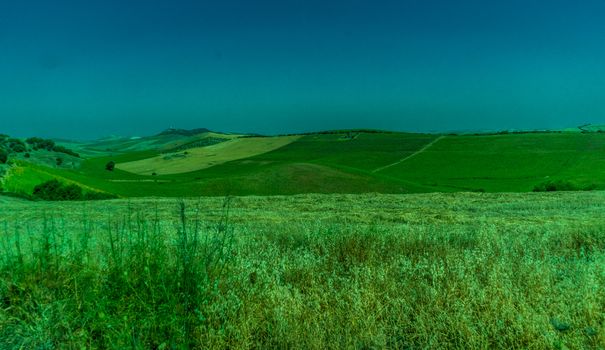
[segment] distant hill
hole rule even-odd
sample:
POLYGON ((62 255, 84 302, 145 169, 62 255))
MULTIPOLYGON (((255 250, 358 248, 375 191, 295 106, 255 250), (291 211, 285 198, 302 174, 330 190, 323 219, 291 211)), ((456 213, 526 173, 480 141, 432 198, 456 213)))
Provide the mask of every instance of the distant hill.
POLYGON ((241 135, 235 134, 229 134, 213 132, 205 128, 199 128, 190 130, 180 129, 168 129, 154 135, 139 137, 125 137, 113 136, 86 142, 61 140, 56 142, 62 145, 72 148, 89 158, 122 154, 134 152, 146 152, 153 151, 158 153, 167 152, 179 149, 186 149, 196 146, 202 146, 214 144, 228 140, 241 135))
MULTIPOLYGON (((56 142, 77 152, 84 158, 80 167, 69 169, 23 160, 5 181, 5 188, 26 193, 41 181, 56 178, 75 183, 84 188, 129 197, 151 196, 248 195, 288 195, 302 193, 402 193, 470 191, 485 192, 526 192, 534 190, 572 190, 605 189, 605 134, 600 127, 583 126, 574 130, 536 131, 511 130, 466 134, 431 134, 368 130, 339 130, 284 136, 255 137, 245 134, 216 133, 203 128, 189 130, 169 129, 155 135, 132 138, 116 137, 90 142, 56 142), (106 163, 113 161, 116 165, 113 171, 106 170, 106 163)), ((52 153, 46 162, 53 162, 52 153)))
POLYGON ((168 135, 192 136, 204 133, 211 132, 211 130, 204 128, 189 129, 189 130, 185 129, 181 129, 169 128, 157 134, 157 136, 168 135))
POLYGON ((76 168, 81 161, 80 155, 71 149, 55 143, 53 140, 36 137, 32 137, 25 139, 13 138, 7 135, 2 134, 0 137, 0 164, 13 163, 13 162, 22 161, 53 167, 76 168))

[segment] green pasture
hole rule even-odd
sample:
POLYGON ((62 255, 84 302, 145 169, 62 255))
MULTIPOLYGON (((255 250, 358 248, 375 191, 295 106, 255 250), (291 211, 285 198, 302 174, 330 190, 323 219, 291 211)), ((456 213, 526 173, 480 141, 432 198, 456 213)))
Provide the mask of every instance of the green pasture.
MULTIPOLYGON (((541 133, 494 135, 435 135, 429 134, 342 132, 344 133, 306 135, 271 151, 260 154, 255 150, 274 144, 270 138, 247 138, 229 141, 216 145, 191 149, 191 157, 169 161, 173 174, 141 175, 126 171, 122 164, 154 164, 164 156, 161 148, 132 151, 106 151, 103 157, 88 157, 75 169, 46 167, 41 164, 27 164, 20 160, 19 167, 33 169, 21 173, 19 178, 9 175, 5 180, 5 187, 12 191, 29 193, 34 183, 49 175, 123 197, 166 196, 178 197, 204 195, 283 195, 307 193, 410 193, 471 191, 494 192, 527 192, 544 183, 562 181, 571 183, 573 188, 605 188, 605 133, 541 133), (243 146, 233 148, 240 154, 253 154, 248 157, 215 153, 213 149, 229 151, 231 143, 243 146), (104 169, 109 160, 119 164, 113 172, 104 169), (208 160, 208 155, 225 160, 219 161, 208 160), (251 147, 249 152, 241 148, 251 147)), ((173 142, 177 142, 174 135, 166 135, 173 142)), ((150 145, 147 139, 144 148, 150 145)))

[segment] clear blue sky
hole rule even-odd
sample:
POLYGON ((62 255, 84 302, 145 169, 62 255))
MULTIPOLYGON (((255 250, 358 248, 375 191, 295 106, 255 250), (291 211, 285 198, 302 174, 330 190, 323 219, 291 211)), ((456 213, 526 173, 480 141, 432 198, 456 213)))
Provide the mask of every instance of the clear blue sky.
POLYGON ((76 0, 0 1, 0 132, 23 136, 34 135, 79 138, 92 138, 109 134, 146 135, 171 126, 184 128, 205 127, 216 130, 273 133, 361 127, 416 131, 523 128, 551 128, 605 122, 605 1, 515 0, 502 1, 400 0, 297 0, 215 0, 76 0))

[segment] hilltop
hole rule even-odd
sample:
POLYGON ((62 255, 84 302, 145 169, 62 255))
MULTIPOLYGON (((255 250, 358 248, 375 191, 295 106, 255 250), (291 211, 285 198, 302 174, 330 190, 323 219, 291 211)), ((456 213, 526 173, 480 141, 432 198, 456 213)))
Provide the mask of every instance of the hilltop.
POLYGON ((190 129, 192 130, 183 129, 179 129, 169 128, 159 133, 158 135, 173 135, 192 136, 208 132, 212 132, 208 129, 204 128, 190 129))

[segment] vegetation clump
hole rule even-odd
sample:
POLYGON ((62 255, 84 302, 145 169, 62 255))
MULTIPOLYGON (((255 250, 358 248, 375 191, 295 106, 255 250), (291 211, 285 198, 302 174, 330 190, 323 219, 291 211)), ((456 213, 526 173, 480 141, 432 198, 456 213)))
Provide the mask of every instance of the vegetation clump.
POLYGON ((24 142, 18 139, 14 138, 10 138, 6 140, 6 145, 9 151, 11 151, 14 153, 22 153, 28 151, 24 142))
POLYGON ((3 149, 0 149, 0 164, 6 164, 8 160, 8 152, 3 149))
POLYGON ((110 162, 106 163, 105 168, 108 171, 113 171, 115 169, 115 165, 116 165, 114 161, 108 161, 110 162))
POLYGON ((596 189, 596 185, 592 184, 588 185, 579 185, 573 182, 565 180, 550 180, 552 181, 547 181, 534 186, 533 192, 545 192, 568 191, 590 191, 596 189))
POLYGON ((85 200, 96 200, 116 198, 114 195, 93 191, 84 192, 82 188, 75 184, 65 184, 55 179, 54 179, 35 186, 32 194, 32 198, 48 201, 62 201, 85 200))
POLYGON ((50 151, 67 154, 76 157, 80 157, 79 154, 65 147, 55 144, 54 140, 45 139, 37 137, 31 137, 26 140, 27 143, 32 146, 33 150, 45 150, 50 151))

